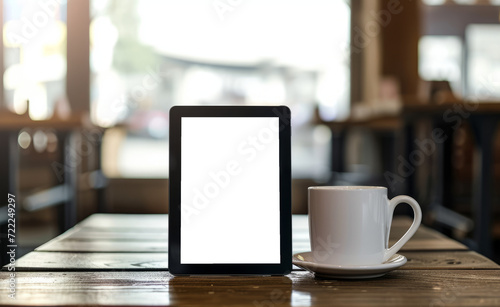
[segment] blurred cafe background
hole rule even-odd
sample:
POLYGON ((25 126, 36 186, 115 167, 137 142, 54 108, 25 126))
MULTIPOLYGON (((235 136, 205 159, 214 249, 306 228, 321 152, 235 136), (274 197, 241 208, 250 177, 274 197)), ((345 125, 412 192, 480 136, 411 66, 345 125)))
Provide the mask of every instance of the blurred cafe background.
MULTIPOLYGON (((406 193, 417 199, 423 208, 424 223, 500 262, 500 140, 497 133, 500 114, 500 0, 271 0, 187 0, 183 1, 119 0, 2 0, 0 4, 3 32, 0 60, 3 70, 0 89, 0 219, 2 248, 7 234, 7 193, 15 194, 17 235, 19 256, 46 242, 93 213, 168 213, 168 111, 172 105, 288 105, 292 111, 292 205, 294 213, 307 214, 307 187, 314 185, 380 185, 388 187, 390 196, 406 193)), ((409 214, 404 208, 399 208, 397 214, 409 214)), ((4 250, 0 259, 5 263, 4 250)))

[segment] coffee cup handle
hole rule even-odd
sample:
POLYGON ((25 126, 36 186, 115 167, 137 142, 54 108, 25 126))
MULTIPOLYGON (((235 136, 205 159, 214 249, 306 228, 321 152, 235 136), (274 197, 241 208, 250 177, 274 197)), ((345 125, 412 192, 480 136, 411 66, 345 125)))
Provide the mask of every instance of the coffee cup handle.
MULTIPOLYGON (((414 212, 414 218, 413 222, 409 228, 403 236, 391 247, 385 250, 384 258, 384 262, 388 260, 392 256, 401 249, 401 248, 415 233, 420 225, 422 217, 421 209, 419 205, 416 200, 411 197, 404 195, 393 197, 389 202, 389 212, 391 220, 396 206, 401 203, 406 203, 411 206, 414 212)), ((390 229, 388 229, 387 232, 389 234, 390 229)))

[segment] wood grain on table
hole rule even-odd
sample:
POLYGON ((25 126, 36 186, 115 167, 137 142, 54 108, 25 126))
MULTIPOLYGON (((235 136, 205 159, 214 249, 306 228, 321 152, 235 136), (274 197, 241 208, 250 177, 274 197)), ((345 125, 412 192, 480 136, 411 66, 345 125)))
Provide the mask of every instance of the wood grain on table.
MULTIPOLYGON (((59 252, 33 252, 16 261, 17 271, 64 270, 156 270, 168 270, 168 257, 166 253, 84 253, 59 252)), ((463 251, 459 252, 451 251, 446 253, 440 252, 399 252, 403 255, 408 258, 408 263, 399 269, 411 269, 499 269, 498 265, 489 259, 473 251, 463 251)))
MULTIPOLYGON (((15 305, 112 305, 116 306, 133 305, 157 306, 162 305, 217 306, 335 306, 339 305, 368 306, 500 306, 500 271, 487 270, 396 270, 380 278, 368 280, 325 280, 317 279, 309 272, 300 271, 281 277, 174 277, 166 271, 146 272, 39 272, 35 273, 21 272, 17 274, 17 300, 6 301, 7 288, 3 282, 0 291, 0 302, 15 305)), ((0 272, 2 279, 6 278, 7 272, 0 272)))
MULTIPOLYGON (((128 215, 118 214, 110 219, 106 214, 95 214, 64 234, 35 249, 39 251, 80 252, 168 252, 168 220, 167 215, 128 215), (137 220, 147 220, 146 224, 137 220)), ((408 243, 404 245, 401 251, 439 250, 467 250, 466 246, 426 227, 421 227, 408 243)), ((310 250, 309 232, 306 216, 293 216, 293 252, 296 253, 310 250)), ((391 229, 389 245, 393 244, 406 232, 412 221, 404 217, 395 220, 391 229)))
MULTIPOLYGON (((16 264, 16 300, 7 300, 9 272, 1 271, 0 304, 5 305, 61 306, 74 305, 155 305, 270 306, 330 306, 334 305, 381 306, 500 306, 500 266, 484 256, 469 250, 462 244, 424 226, 420 227, 415 235, 399 253, 407 257, 408 263, 380 278, 364 280, 326 280, 315 278, 313 274, 297 268, 288 276, 248 277, 173 277, 168 271, 167 237, 168 219, 166 215, 131 215, 97 214, 88 218, 73 228, 18 260, 16 264)), ((310 250, 307 216, 293 216, 293 243, 295 252, 310 250)), ((407 218, 395 218, 391 230, 391 243, 401 237, 412 222, 407 218)))

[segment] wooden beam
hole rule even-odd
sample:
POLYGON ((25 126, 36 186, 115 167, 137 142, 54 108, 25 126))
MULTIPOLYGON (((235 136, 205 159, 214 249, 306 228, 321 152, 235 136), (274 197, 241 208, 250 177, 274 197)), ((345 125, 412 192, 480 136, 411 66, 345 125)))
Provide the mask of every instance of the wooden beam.
POLYGON ((67 93, 70 105, 73 112, 85 112, 90 110, 90 73, 89 58, 90 54, 89 50, 90 42, 89 34, 90 18, 90 6, 88 0, 79 0, 77 1, 68 1, 67 4, 67 69, 67 93))
POLYGON ((416 97, 419 80, 418 69, 418 43, 420 36, 420 21, 421 23, 420 1, 381 0, 380 10, 392 11, 382 27, 382 68, 381 66, 382 76, 395 76, 400 82, 402 96, 416 97))

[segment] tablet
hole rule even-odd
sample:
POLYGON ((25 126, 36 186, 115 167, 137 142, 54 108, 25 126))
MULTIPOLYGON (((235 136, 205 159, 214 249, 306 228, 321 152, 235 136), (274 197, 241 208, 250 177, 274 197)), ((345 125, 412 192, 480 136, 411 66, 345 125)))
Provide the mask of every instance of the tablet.
POLYGON ((175 106, 170 109, 169 171, 169 271, 175 275, 200 275, 209 274, 232 275, 248 274, 257 275, 282 275, 291 272, 291 175, 290 110, 285 106, 175 106))

